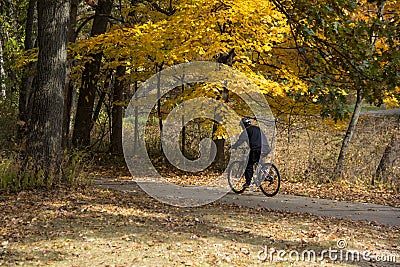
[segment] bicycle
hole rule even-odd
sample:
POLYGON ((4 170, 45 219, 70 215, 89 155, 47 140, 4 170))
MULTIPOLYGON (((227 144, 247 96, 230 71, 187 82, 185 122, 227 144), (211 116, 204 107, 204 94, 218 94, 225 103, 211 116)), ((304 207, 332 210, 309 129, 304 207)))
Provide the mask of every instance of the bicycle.
MULTIPOLYGON (((250 186, 254 185, 259 187, 264 194, 269 197, 275 196, 278 192, 280 187, 280 175, 278 169, 274 164, 270 163, 255 163, 254 167, 255 171, 250 186)), ((244 192, 246 188, 243 185, 245 181, 244 172, 247 164, 247 160, 236 160, 229 166, 227 170, 228 176, 228 181, 229 185, 233 192, 239 194, 244 192)))

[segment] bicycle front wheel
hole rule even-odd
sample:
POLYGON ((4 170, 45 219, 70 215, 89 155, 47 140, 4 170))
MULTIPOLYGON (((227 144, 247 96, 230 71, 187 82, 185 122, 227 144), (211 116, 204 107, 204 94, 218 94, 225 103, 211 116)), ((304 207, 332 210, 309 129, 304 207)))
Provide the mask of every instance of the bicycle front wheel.
POLYGON ((229 185, 233 192, 239 194, 245 191, 245 188, 243 188, 243 184, 245 183, 245 179, 243 171, 243 162, 239 161, 234 161, 229 167, 227 171, 228 177, 228 181, 229 185))
POLYGON ((274 196, 278 193, 280 186, 280 175, 278 170, 276 166, 271 163, 266 163, 262 165, 258 174, 261 182, 260 186, 259 186, 261 190, 265 195, 270 197, 274 196))

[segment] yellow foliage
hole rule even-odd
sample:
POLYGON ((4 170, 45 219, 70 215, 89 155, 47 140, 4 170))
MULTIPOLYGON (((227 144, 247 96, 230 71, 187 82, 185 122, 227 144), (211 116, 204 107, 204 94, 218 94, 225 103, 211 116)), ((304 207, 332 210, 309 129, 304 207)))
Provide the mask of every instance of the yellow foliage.
MULTIPOLYGON (((286 23, 284 15, 275 10, 270 1, 264 0, 247 0, 243 1, 225 0, 214 0, 210 1, 196 0, 184 0, 179 2, 174 15, 170 16, 154 16, 146 11, 146 6, 139 5, 136 12, 143 12, 150 19, 146 22, 129 27, 115 29, 96 37, 81 41, 73 49, 77 55, 76 59, 88 59, 81 54, 93 54, 101 51, 107 59, 123 64, 129 63, 130 74, 125 78, 133 80, 133 76, 137 79, 138 69, 148 70, 153 68, 156 62, 171 65, 184 62, 200 60, 213 60, 216 56, 234 49, 236 54, 234 67, 245 73, 265 92, 270 92, 275 95, 283 95, 286 91, 299 89, 302 85, 291 73, 285 80, 291 82, 284 84, 265 78, 264 74, 257 70, 258 67, 252 57, 252 53, 261 53, 267 58, 274 52, 272 46, 285 42, 286 35, 290 30, 286 23)), ((287 70, 276 75, 283 76, 291 72, 287 70)), ((145 70, 144 75, 150 74, 145 70)), ((143 80, 149 76, 143 76, 143 80)), ((300 90, 304 90, 303 86, 300 90)))
MULTIPOLYGON (((399 98, 395 96, 394 93, 390 93, 390 94, 386 92, 384 98, 384 102, 388 108, 396 108, 400 107, 400 103, 398 99, 399 98)), ((400 93, 400 87, 398 86, 397 86, 394 91, 399 97, 400 93)))

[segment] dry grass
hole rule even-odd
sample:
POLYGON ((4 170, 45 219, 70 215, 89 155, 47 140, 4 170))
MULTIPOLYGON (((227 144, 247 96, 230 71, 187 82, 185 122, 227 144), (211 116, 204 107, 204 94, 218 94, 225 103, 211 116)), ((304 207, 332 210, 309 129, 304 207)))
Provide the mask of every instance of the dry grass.
MULTIPOLYGON (((279 127, 278 140, 277 138, 276 162, 283 176, 292 181, 298 181, 316 183, 323 183, 329 180, 334 168, 344 134, 344 129, 338 129, 328 124, 324 124, 322 120, 309 118, 308 120, 300 120, 297 124, 290 127, 279 127)), ((398 118, 391 116, 365 116, 361 117, 353 137, 343 172, 343 179, 354 183, 369 184, 375 172, 381 158, 384 150, 389 141, 391 133, 398 127, 398 118)), ((400 168, 394 168, 392 176, 393 185, 398 186, 400 174, 400 168)))
MULTIPOLYGON (((274 161, 285 179, 296 182, 300 181, 319 184, 327 182, 331 177, 339 152, 346 128, 346 122, 334 124, 315 116, 303 116, 299 117, 292 117, 290 125, 286 122, 277 124, 276 148, 274 161)), ((392 134, 398 126, 399 122, 397 116, 367 116, 363 115, 360 119, 352 140, 343 171, 343 179, 349 182, 370 184, 372 178, 392 134)), ((209 130, 199 130, 198 125, 193 123, 187 127, 186 146, 187 156, 195 158, 199 156, 198 151, 199 142, 202 138, 209 137, 209 130)), ((167 160, 162 161, 158 159, 160 143, 158 127, 154 124, 146 137, 148 144, 148 150, 156 165, 159 160, 163 166, 167 160)), ((395 165, 391 178, 391 183, 395 188, 399 185, 400 169, 395 165)), ((228 143, 225 150, 228 151, 228 143)))

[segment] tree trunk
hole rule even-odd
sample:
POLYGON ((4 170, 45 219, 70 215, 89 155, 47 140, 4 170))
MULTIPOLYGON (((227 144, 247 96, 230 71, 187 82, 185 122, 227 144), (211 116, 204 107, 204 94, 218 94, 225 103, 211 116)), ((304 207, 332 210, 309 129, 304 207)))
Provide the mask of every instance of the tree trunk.
POLYGON ((60 163, 62 150, 61 146, 62 138, 62 118, 64 91, 66 75, 67 47, 67 35, 69 7, 69 0, 38 0, 38 40, 39 50, 35 88, 35 92, 33 98, 32 116, 28 123, 29 135, 27 146, 27 162, 31 163, 35 168, 37 174, 42 173, 45 184, 50 184, 60 171, 60 163))
MULTIPOLYGON (((352 117, 349 125, 344 139, 342 145, 338 158, 334 172, 333 176, 333 180, 337 180, 342 175, 342 171, 346 154, 351 141, 351 139, 357 124, 359 116, 361 112, 363 97, 363 93, 362 89, 357 89, 357 98, 356 103, 352 117)), ((376 1, 378 11, 377 14, 377 19, 382 22, 383 19, 383 12, 385 5, 385 1, 376 1)), ((372 30, 370 34, 370 41, 371 49, 373 52, 376 48, 376 43, 380 35, 373 30, 372 30)))
MULTIPOLYGON (((63 137, 62 144, 63 148, 69 147, 70 127, 71 118, 72 104, 75 87, 74 85, 74 81, 71 81, 69 77, 71 72, 68 70, 67 75, 67 80, 65 88, 64 97, 63 123, 63 137)), ((71 0, 71 5, 69 17, 69 22, 70 20, 68 31, 68 41, 71 43, 75 43, 76 39, 76 29, 79 0, 71 0)), ((70 65, 69 68, 70 70, 70 65)))
MULTIPOLYGON (((216 166, 218 169, 222 170, 224 166, 225 160, 225 139, 221 138, 223 139, 216 139, 215 142, 217 151, 215 160, 216 166)), ((217 62, 220 63, 225 64, 231 67, 232 67, 234 57, 236 56, 235 49, 233 48, 227 53, 220 54, 217 59, 217 62)), ((229 92, 225 87, 224 89, 221 93, 221 101, 225 103, 227 103, 228 99, 228 92, 229 92)), ((220 117, 218 113, 218 109, 216 110, 215 111, 215 121, 219 121, 220 117)), ((213 129, 213 136, 217 128, 217 124, 218 123, 214 122, 213 129)))
MULTIPOLYGON (((23 123, 19 123, 18 132, 18 139, 21 141, 25 134, 25 124, 29 118, 29 100, 32 93, 33 76, 32 74, 35 64, 32 63, 25 67, 21 82, 20 94, 19 98, 18 109, 18 119, 23 123)), ((32 49, 34 46, 33 34, 34 22, 34 16, 35 12, 36 0, 29 0, 25 29, 25 33, 24 48, 26 50, 32 49)))
POLYGON ((6 83, 5 85, 6 76, 4 68, 3 51, 2 46, 3 48, 1 37, 0 40, 0 90, 0 95, 2 98, 6 98, 6 83))
MULTIPOLYGON (((185 118, 184 113, 181 117, 181 124, 182 128, 181 135, 181 149, 182 153, 186 158, 186 133, 185 118)), ((182 92, 181 90, 182 96, 184 93, 185 86, 183 83, 181 87, 182 88, 182 92)), ((182 108, 184 108, 184 103, 182 103, 182 108)))
MULTIPOLYGON (((101 64, 102 55, 101 53, 92 55, 93 59, 94 60, 85 64, 85 69, 82 76, 82 85, 79 91, 78 103, 73 134, 73 145, 77 147, 88 147, 90 144, 90 130, 94 122, 92 117, 94 105, 96 89, 98 80, 98 76, 101 64)), ((91 34, 92 37, 106 32, 109 17, 111 13, 113 1, 111 0, 99 0, 96 9, 95 17, 93 23, 91 34)))
MULTIPOLYGON (((136 153, 138 148, 139 142, 139 123, 138 119, 139 115, 138 105, 135 105, 135 118, 134 135, 134 153, 136 153)), ((138 90, 138 83, 139 82, 135 81, 135 97, 134 95, 136 102, 138 99, 138 98, 136 94, 138 90)))
MULTIPOLYGON (((378 166, 375 174, 372 180, 372 184, 374 184, 374 179, 387 183, 388 182, 390 177, 389 177, 394 166, 395 161, 400 157, 400 138, 399 129, 396 129, 394 133, 393 133, 390 141, 387 146, 385 150, 378 166)), ((399 119, 400 121, 400 116, 399 119)))
POLYGON ((68 41, 74 43, 76 40, 76 29, 77 21, 78 9, 80 0, 71 0, 70 16, 69 21, 70 19, 70 22, 68 30, 68 41))
POLYGON ((161 83, 161 72, 163 65, 163 63, 159 64, 157 62, 155 68, 156 66, 157 84, 157 100, 158 98, 157 105, 157 112, 159 127, 160 135, 160 139, 159 150, 161 154, 162 152, 162 143, 163 125, 161 109, 161 87, 160 89, 161 83))
MULTIPOLYGON (((109 91, 109 89, 113 76, 113 74, 114 70, 110 70, 105 80, 105 82, 98 99, 97 104, 95 107, 94 112, 92 117, 92 121, 95 122, 96 122, 100 115, 104 101, 109 91)), ((92 127, 88 130, 90 131, 93 129, 94 123, 90 126, 92 127)))
MULTIPOLYGON (((224 170, 225 158, 225 139, 221 138, 222 139, 215 139, 216 151, 217 149, 216 154, 214 162, 216 164, 216 168, 220 170, 224 170)), ((213 131, 212 135, 214 136, 214 135, 217 130, 218 125, 217 121, 221 121, 221 116, 218 112, 220 109, 220 107, 216 107, 214 113, 214 119, 215 121, 213 127, 213 131)), ((221 101, 225 103, 227 103, 228 99, 228 91, 225 87, 222 93, 221 91, 221 99, 218 99, 221 101)))
POLYGON ((124 89, 124 81, 120 78, 125 74, 126 68, 123 66, 117 66, 116 76, 114 90, 113 94, 112 115, 111 143, 110 150, 113 154, 123 155, 122 140, 122 130, 123 108, 120 102, 124 101, 123 95, 124 89))
POLYGON ((356 101, 354 109, 349 125, 342 143, 341 149, 338 158, 334 171, 333 176, 333 180, 337 180, 341 177, 344 163, 346 154, 347 154, 350 143, 354 132, 361 112, 363 97, 363 93, 361 89, 359 89, 358 88, 356 101))
MULTIPOLYGON (((67 78, 70 81, 68 81, 64 91, 63 121, 62 146, 64 148, 66 148, 70 146, 69 142, 70 134, 71 115, 73 100, 74 90, 75 88, 74 83, 67 78)), ((68 76, 70 75, 68 70, 68 76)))

